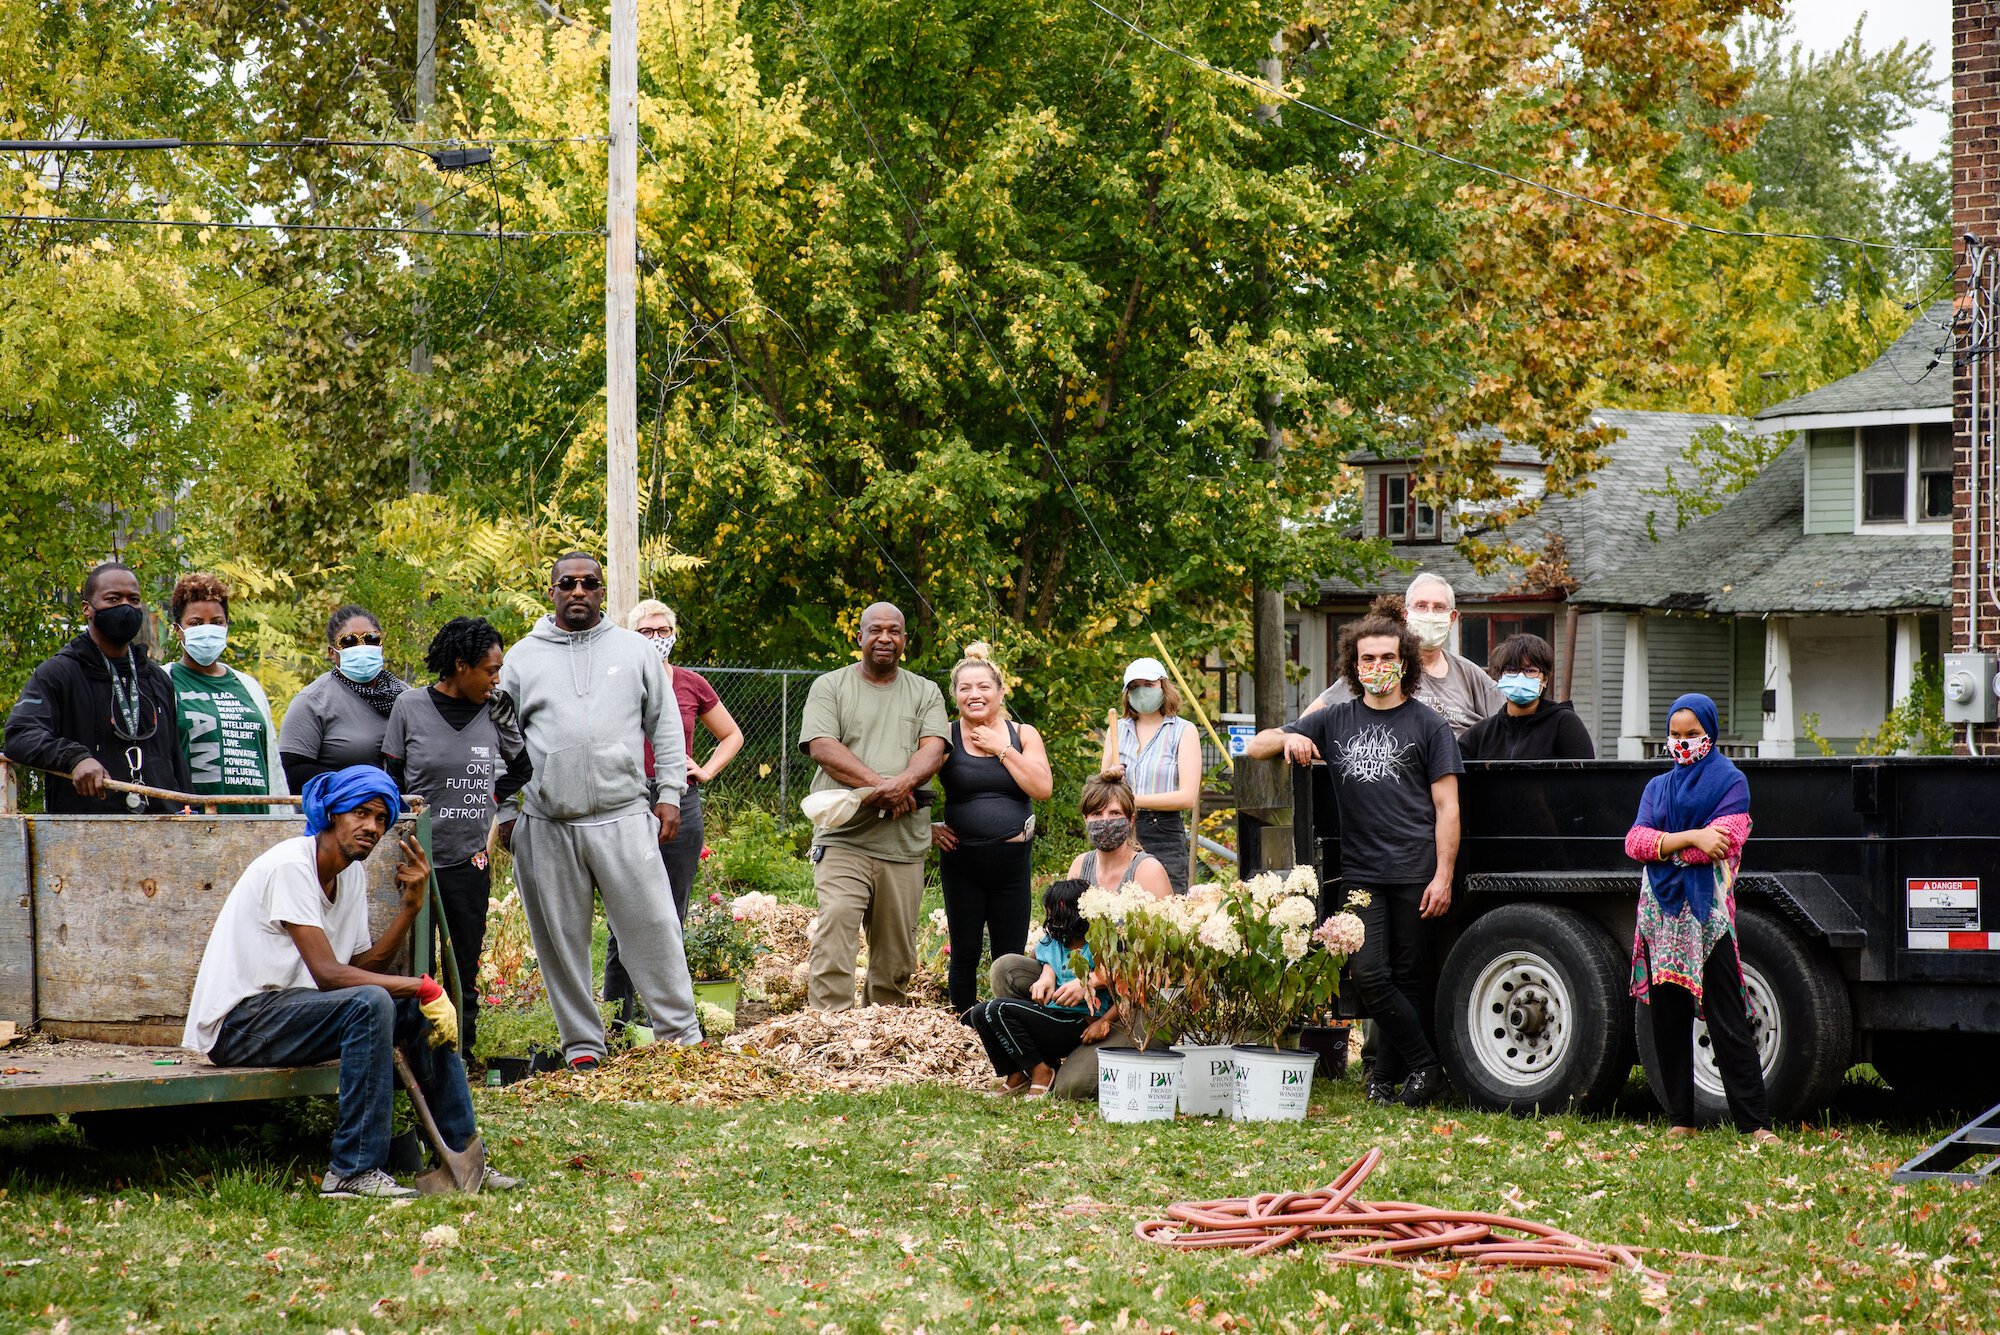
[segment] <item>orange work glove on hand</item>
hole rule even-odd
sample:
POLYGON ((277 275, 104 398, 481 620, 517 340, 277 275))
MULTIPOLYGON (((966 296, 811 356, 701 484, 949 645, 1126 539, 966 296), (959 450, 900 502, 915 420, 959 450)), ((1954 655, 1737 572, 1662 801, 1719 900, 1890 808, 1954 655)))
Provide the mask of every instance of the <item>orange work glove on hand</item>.
POLYGON ((428 975, 423 975, 418 996, 421 1012, 430 1022, 428 1039, 432 1047, 457 1049, 459 1041, 459 1027, 457 1014, 443 988, 428 975))

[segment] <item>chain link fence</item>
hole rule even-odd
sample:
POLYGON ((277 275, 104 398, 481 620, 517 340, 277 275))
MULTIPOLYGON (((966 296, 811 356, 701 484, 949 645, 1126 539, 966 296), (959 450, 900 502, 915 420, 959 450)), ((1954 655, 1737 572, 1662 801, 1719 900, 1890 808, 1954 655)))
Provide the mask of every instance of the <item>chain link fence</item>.
MULTIPOLYGON (((820 671, 808 669, 707 666, 692 668, 708 680, 743 733, 744 746, 728 767, 703 791, 704 803, 714 802, 730 809, 753 807, 771 812, 785 822, 797 817, 797 803, 807 792, 816 767, 796 746, 800 720, 809 688, 820 671)), ((705 756, 713 742, 702 732, 695 746, 705 756)))

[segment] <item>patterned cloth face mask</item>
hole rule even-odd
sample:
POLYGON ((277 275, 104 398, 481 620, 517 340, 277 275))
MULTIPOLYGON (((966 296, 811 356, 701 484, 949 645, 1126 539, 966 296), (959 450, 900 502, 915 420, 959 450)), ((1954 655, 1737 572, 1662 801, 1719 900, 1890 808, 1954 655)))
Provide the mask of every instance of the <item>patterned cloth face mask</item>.
POLYGON ((1395 689, 1402 679, 1403 671, 1401 662, 1394 662, 1356 671, 1362 687, 1371 695, 1385 695, 1395 689))
POLYGON ((1668 743, 1668 749, 1677 765, 1686 766, 1694 764, 1709 754, 1712 749, 1712 740, 1706 735, 1690 738, 1671 738, 1668 743))

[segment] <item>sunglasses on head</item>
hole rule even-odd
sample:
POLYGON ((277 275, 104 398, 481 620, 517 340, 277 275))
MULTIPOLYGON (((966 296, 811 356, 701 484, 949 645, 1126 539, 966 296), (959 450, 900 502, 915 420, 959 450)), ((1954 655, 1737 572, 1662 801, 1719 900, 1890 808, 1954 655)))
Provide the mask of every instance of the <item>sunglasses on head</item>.
POLYGON ((555 579, 554 588, 566 592, 580 589, 584 591, 594 592, 604 588, 603 581, 595 576, 568 576, 555 579))
POLYGON ((335 640, 335 648, 342 649, 356 647, 361 645, 380 646, 383 642, 383 635, 379 632, 344 634, 335 640))

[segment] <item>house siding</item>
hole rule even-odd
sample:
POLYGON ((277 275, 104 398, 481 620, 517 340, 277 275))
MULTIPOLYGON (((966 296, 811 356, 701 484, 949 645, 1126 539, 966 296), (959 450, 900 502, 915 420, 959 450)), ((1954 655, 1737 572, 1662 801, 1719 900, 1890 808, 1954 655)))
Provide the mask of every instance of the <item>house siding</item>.
POLYGON ((1764 684, 1765 629, 1762 620, 1753 618, 1736 618, 1731 622, 1735 656, 1732 725, 1727 732, 1745 742, 1754 743, 1762 739, 1764 728, 1762 697, 1764 684))
POLYGON ((1856 489, 1854 436, 1851 427, 1807 432, 1807 458, 1804 532, 1809 533, 1852 533, 1856 525, 1856 489))
POLYGON ((1647 628, 1651 704, 1648 713, 1648 735, 1663 736, 1667 710, 1676 697, 1691 692, 1706 694, 1716 701, 1724 734, 1731 734, 1733 726, 1730 704, 1732 677, 1731 629, 1728 622, 1706 618, 1649 616, 1647 628))

